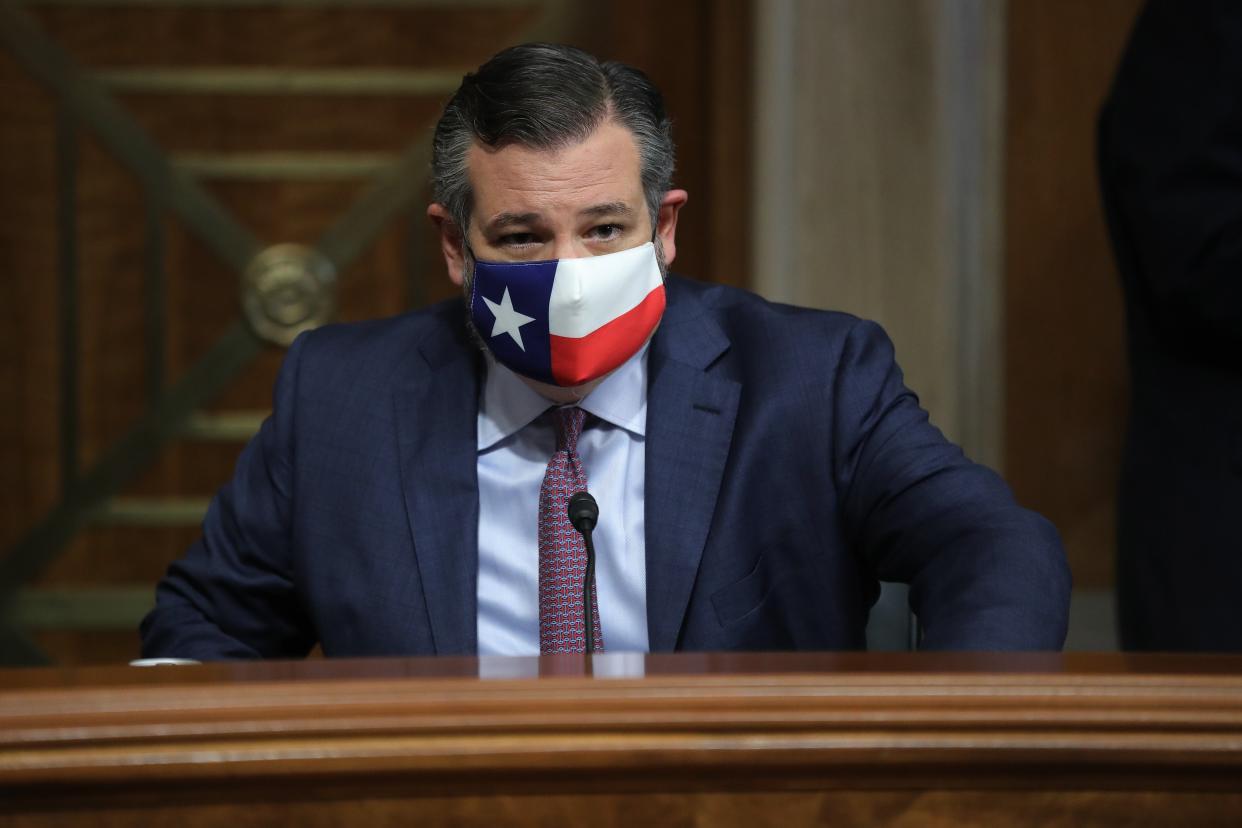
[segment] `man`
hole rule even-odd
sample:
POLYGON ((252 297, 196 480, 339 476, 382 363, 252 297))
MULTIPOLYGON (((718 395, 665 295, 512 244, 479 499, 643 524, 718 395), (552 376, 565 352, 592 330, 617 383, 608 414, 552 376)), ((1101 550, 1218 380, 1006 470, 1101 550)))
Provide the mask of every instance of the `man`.
POLYGON ((322 328, 294 342, 277 383, 274 410, 207 514, 203 537, 169 572, 143 628, 145 655, 216 659, 301 655, 319 641, 326 655, 525 654, 584 649, 584 550, 564 511, 570 494, 585 487, 599 502, 591 628, 603 651, 860 648, 878 579, 909 581, 926 648, 1060 648, 1065 634, 1069 575, 1052 525, 1017 506, 1001 480, 944 440, 902 384, 889 343, 877 326, 843 315, 773 305, 745 292, 668 277, 685 192, 672 188, 673 146, 660 94, 640 72, 566 47, 531 45, 506 50, 464 80, 436 128, 431 207, 450 277, 466 291, 466 314, 456 300, 392 320, 322 328))
POLYGON ((1238 244, 1242 204, 1242 5, 1226 2, 1184 4, 1159 0, 1149 3, 1140 14, 1099 121, 1098 146, 1101 187, 1114 250, 1125 293, 1131 387, 1130 412, 1119 496, 1117 592, 1122 647, 1135 650, 1242 651, 1242 554, 1235 527, 1242 496, 1242 249, 1238 244))

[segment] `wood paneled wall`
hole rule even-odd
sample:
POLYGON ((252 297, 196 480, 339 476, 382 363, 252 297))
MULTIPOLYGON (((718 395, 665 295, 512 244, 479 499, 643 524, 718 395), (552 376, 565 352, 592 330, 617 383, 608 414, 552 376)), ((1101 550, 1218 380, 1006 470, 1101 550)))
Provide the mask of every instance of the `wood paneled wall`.
POLYGON ((1097 588, 1111 586, 1115 535, 1115 497, 1125 421, 1126 379, 1123 312, 1120 287, 1106 233, 1095 166, 1095 122, 1141 0, 1009 0, 1005 228, 1005 277, 1006 473, 1021 501, 1051 518, 1063 534, 1077 587, 1097 588))
MULTIPOLYGON (((115 7, 35 3, 28 8, 42 29, 87 71, 157 67, 441 69, 463 73, 513 41, 538 17, 538 5, 359 4, 121 4, 115 7)), ((8 548, 53 507, 61 492, 59 312, 55 100, 0 49, 0 418, 0 549, 8 548)), ((745 284, 747 253, 749 0, 644 0, 577 7, 559 24, 563 39, 644 68, 665 91, 680 148, 677 182, 693 194, 682 221, 677 271, 710 280, 745 284)), ((77 156, 76 222, 80 323, 78 331, 81 466, 86 466, 141 417, 148 400, 143 339, 144 194, 135 180, 83 128, 67 144, 77 156)), ((442 96, 193 94, 118 92, 120 105, 170 154, 305 152, 399 153, 430 128, 442 105, 442 96)), ((217 260, 177 219, 164 215, 166 381, 170 383, 201 357, 238 316, 238 276, 217 260)), ((453 295, 424 213, 425 197, 398 216, 342 277, 339 318, 350 320, 389 315, 453 295)), ((206 178, 203 186, 264 243, 313 242, 368 184, 363 176, 314 180, 206 178)), ((198 533, 195 526, 95 526, 77 538, 43 575, 43 587, 152 584, 198 533)), ((124 493, 128 495, 207 497, 228 477, 240 445, 181 440, 124 493)), ((57 659, 70 663, 126 659, 138 651, 134 632, 44 633, 39 640, 57 659)), ((270 347, 211 407, 219 411, 265 409, 283 351, 270 347)))

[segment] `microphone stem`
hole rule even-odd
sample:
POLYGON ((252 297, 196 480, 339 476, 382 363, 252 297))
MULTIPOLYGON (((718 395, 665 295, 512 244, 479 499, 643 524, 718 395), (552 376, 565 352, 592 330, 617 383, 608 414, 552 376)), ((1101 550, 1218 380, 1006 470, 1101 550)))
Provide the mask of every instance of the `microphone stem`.
POLYGON ((589 528, 582 532, 584 539, 587 555, 587 559, 583 593, 585 654, 593 654, 595 649, 594 642, 592 589, 594 582, 595 556, 592 537, 592 532, 589 528))

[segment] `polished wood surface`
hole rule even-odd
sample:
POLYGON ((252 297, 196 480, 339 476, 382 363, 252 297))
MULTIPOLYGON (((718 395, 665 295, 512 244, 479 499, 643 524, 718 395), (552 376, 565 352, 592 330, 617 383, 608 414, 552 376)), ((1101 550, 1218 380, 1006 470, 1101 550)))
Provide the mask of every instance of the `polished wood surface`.
POLYGON ((1021 809, 1028 815, 1005 824, 1045 824, 1035 817, 1073 817, 1075 825, 1126 817, 1133 824, 1157 824, 1156 815, 1202 825, 1242 809, 1242 656, 915 654, 697 654, 509 659, 386 659, 0 671, 0 801, 25 824, 80 814, 114 819, 225 819, 244 803, 248 814, 388 820, 417 813, 447 820, 575 821, 587 813, 606 826, 626 814, 664 824, 754 824, 778 817, 800 821, 833 818, 861 824, 925 824, 1021 809))

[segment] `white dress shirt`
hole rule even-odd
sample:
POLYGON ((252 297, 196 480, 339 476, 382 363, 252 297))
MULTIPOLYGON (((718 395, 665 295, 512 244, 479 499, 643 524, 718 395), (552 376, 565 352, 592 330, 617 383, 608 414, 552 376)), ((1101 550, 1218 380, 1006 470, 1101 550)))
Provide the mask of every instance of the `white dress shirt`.
MULTIPOLYGON (((477 630, 479 655, 535 655, 539 654, 538 569, 538 496, 548 461, 555 449, 555 431, 550 418, 540 415, 554 406, 508 369, 489 358, 477 420, 479 511, 478 537, 477 630)), ((644 513, 647 346, 601 382, 579 405, 596 419, 589 418, 578 443, 578 452, 601 515, 592 536, 596 552, 596 586, 604 649, 608 652, 647 652, 648 646, 646 609, 644 513)))

